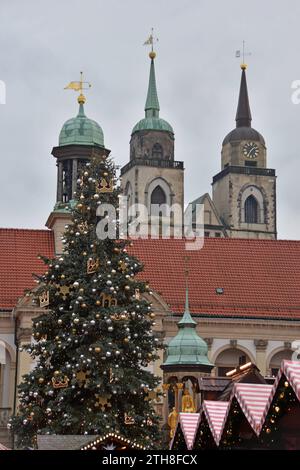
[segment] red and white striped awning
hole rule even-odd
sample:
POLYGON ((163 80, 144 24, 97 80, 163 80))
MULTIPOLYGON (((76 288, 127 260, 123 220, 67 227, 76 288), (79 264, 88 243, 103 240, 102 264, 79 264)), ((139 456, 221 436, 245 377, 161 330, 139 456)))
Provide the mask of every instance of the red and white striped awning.
POLYGON ((259 435, 265 419, 268 410, 270 405, 270 400, 272 395, 273 387, 272 385, 264 384, 256 384, 236 383, 233 388, 232 399, 235 397, 239 404, 246 418, 256 434, 259 435))
POLYGON ((229 406, 229 402, 216 401, 204 400, 202 408, 202 412, 204 412, 206 418, 210 428, 212 434, 216 444, 218 447, 221 437, 221 433, 223 429, 224 423, 228 413, 229 406))
POLYGON ((193 448, 193 446, 197 431, 200 417, 200 413, 180 413, 179 416, 179 421, 185 440, 187 447, 189 450, 193 448))
POLYGON ((1 444, 0 445, 0 451, 3 450, 10 450, 10 449, 1 444))
POLYGON ((300 402, 300 361, 283 360, 281 364, 280 370, 279 370, 275 381, 273 386, 273 390, 272 399, 274 395, 283 374, 291 386, 295 394, 300 402))

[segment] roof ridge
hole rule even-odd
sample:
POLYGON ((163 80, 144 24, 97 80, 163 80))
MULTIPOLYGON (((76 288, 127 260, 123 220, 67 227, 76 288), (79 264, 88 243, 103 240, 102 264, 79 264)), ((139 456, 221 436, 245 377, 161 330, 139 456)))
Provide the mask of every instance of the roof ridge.
POLYGON ((27 228, 23 228, 5 227, 0 227, 0 231, 31 231, 40 232, 53 233, 53 231, 46 228, 44 229, 27 228))

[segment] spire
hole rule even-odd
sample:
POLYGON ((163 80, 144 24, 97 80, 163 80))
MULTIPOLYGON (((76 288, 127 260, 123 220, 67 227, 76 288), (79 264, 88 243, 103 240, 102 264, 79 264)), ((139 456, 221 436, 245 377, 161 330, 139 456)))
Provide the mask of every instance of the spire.
POLYGON ((186 287, 186 291, 185 310, 182 318, 178 323, 178 327, 181 328, 195 328, 197 324, 192 318, 189 309, 189 294, 188 287, 186 287))
POLYGON ((150 72, 148 90, 146 102, 145 107, 145 116, 146 118, 150 117, 159 117, 159 110, 160 110, 157 91, 155 74, 154 59, 156 55, 152 50, 149 54, 150 60, 151 58, 150 72))
POLYGON ((251 120, 252 120, 249 102, 246 75, 246 65, 242 63, 241 67, 242 71, 239 98, 236 117, 236 127, 251 127, 251 120))
POLYGON ((84 102, 79 102, 79 110, 77 116, 78 117, 86 117, 84 110, 84 102))

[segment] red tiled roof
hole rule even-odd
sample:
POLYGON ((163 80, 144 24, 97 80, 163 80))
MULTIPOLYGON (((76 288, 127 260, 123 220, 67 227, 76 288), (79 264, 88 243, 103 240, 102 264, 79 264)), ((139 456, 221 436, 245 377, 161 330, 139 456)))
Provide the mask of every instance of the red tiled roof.
MULTIPOLYGON (((149 281, 152 288, 160 294, 174 313, 182 313, 184 306, 185 291, 184 268, 184 257, 189 255, 189 286, 190 306, 192 313, 213 316, 300 319, 300 241, 206 238, 202 250, 185 251, 185 240, 135 240, 130 251, 144 263, 142 278, 149 281), (224 294, 216 294, 216 288, 224 288, 224 294)), ((37 259, 37 254, 53 257, 54 249, 53 233, 47 230, 0 229, 0 309, 9 309, 15 306, 18 298, 23 295, 24 289, 34 287, 32 273, 41 273, 45 270, 43 262, 37 259)))
POLYGON ((190 306, 192 313, 204 314, 218 316, 243 317, 272 317, 288 319, 300 319, 300 241, 215 238, 206 238, 202 249, 197 251, 185 251, 185 240, 170 239, 166 240, 135 240, 131 249, 134 253, 144 264, 145 268, 143 278, 149 281, 152 289, 157 291, 170 306, 171 310, 179 313, 183 311, 185 294, 184 267, 184 257, 189 255, 189 288, 190 306), (216 288, 224 288, 224 294, 216 294, 216 288))
POLYGON ((0 309, 11 309, 16 305, 18 298, 22 296, 25 288, 32 288, 35 284, 32 274, 42 274, 45 270, 45 264, 36 258, 39 254, 51 257, 54 252, 53 232, 47 230, 15 229, 0 229, 0 309))

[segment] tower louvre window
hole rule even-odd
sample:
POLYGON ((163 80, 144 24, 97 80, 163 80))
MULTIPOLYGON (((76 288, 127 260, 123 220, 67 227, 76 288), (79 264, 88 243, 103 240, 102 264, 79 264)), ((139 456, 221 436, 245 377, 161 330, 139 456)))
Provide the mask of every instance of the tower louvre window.
POLYGON ((258 210, 259 208, 258 203, 256 199, 253 195, 251 195, 246 199, 245 204, 245 222, 248 223, 259 223, 258 210))
POLYGON ((163 150, 162 146, 158 143, 156 143, 153 145, 152 152, 152 158, 155 159, 159 159, 163 158, 163 150))

